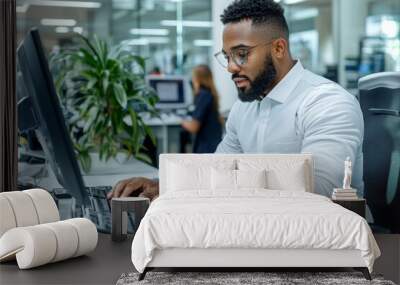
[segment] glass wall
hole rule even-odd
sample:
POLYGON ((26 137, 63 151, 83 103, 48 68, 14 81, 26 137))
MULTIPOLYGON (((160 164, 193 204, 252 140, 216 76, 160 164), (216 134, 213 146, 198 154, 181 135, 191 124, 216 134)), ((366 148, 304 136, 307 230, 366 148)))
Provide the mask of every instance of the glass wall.
POLYGON ((360 46, 360 54, 362 67, 361 72, 366 73, 377 72, 385 70, 393 71, 395 70, 400 71, 400 1, 385 0, 371 2, 368 7, 368 15, 366 19, 366 31, 365 36, 362 40, 360 46))
MULTIPOLYGON (((72 1, 42 0, 17 0, 17 14, 18 40, 32 27, 39 27, 46 50, 50 51, 75 44, 74 33, 80 33, 90 36, 97 35, 108 40, 114 44, 125 43, 128 50, 147 58, 147 72, 171 74, 185 74, 195 65, 201 63, 210 63, 213 59, 211 53, 212 37, 211 0, 112 0, 72 1)), ((290 45, 293 56, 301 59, 304 66, 313 71, 339 82, 338 73, 343 73, 345 87, 352 88, 358 77, 369 73, 387 70, 400 70, 399 37, 400 23, 400 0, 357 0, 357 11, 351 12, 358 24, 351 23, 352 19, 348 19, 349 26, 339 25, 344 20, 337 16, 342 12, 336 8, 340 2, 342 6, 353 1, 331 0, 278 0, 285 8, 285 13, 291 33, 290 45), (339 46, 340 36, 347 32, 353 36, 339 46), (343 70, 340 70, 340 61, 344 62, 343 70)))
POLYGON ((117 42, 123 42, 127 44, 129 49, 134 52, 142 55, 149 59, 148 67, 150 72, 171 74, 178 73, 184 73, 197 63, 209 63, 209 48, 211 44, 211 1, 158 1, 154 0, 146 1, 135 1, 113 0, 113 25, 112 29, 113 39, 117 42))
POLYGON ((285 7, 285 15, 289 24, 291 52, 294 57, 300 59, 305 67, 314 72, 340 83, 348 89, 356 89, 358 78, 371 73, 385 71, 400 71, 400 0, 359 0, 353 1, 331 0, 310 0, 306 1, 296 0, 281 0, 281 4, 285 7))
POLYGON ((45 48, 48 52, 77 44, 73 33, 80 33, 90 37, 95 34, 114 44, 124 43, 128 50, 147 58, 147 72, 152 73, 179 74, 186 73, 195 65, 201 63, 209 63, 211 46, 211 0, 198 1, 194 0, 179 1, 175 0, 127 0, 75 1, 57 1, 17 0, 17 11, 18 41, 22 38, 30 28, 36 26, 41 33, 45 48))

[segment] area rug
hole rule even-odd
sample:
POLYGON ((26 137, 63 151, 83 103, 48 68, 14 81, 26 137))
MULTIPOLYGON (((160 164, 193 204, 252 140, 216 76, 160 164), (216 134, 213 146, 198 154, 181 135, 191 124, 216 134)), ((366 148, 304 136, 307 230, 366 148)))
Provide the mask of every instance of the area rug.
POLYGON ((165 284, 178 285, 194 284, 233 285, 259 284, 276 285, 314 284, 335 285, 365 284, 388 285, 396 285, 392 281, 384 280, 382 276, 376 275, 372 275, 373 281, 366 280, 360 272, 148 272, 144 280, 138 281, 139 273, 132 273, 122 274, 116 285, 136 285, 154 284, 161 285, 165 284))

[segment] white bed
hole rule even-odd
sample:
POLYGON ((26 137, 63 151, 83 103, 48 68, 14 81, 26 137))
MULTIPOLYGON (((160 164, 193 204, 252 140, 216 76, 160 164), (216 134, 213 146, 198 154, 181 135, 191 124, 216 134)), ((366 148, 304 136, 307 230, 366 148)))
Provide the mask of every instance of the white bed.
POLYGON ((137 270, 142 273, 141 280, 149 269, 156 267, 303 267, 352 267, 362 269, 364 274, 368 279, 374 262, 380 253, 367 222, 356 214, 334 203, 327 198, 313 193, 313 162, 310 154, 289 155, 206 155, 166 154, 160 156, 160 197, 154 201, 140 224, 132 245, 132 261, 137 270), (269 183, 262 188, 256 187, 257 173, 259 169, 265 169, 270 175, 264 176, 269 183), (235 173, 235 186, 223 183, 228 179, 217 181, 227 173, 235 173), (211 173, 206 171, 209 165, 220 170, 211 173), (197 166, 201 166, 195 174, 191 173, 197 166), (278 190, 283 187, 291 187, 291 190, 278 190), (246 182, 246 172, 252 177, 246 182))

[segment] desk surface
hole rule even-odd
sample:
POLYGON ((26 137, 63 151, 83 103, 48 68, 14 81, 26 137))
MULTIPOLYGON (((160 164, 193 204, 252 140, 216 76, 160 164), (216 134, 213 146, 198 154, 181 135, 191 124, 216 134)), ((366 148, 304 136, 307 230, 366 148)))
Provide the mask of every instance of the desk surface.
MULTIPOLYGON (((130 258, 132 240, 134 236, 129 236, 127 240, 119 243, 111 241, 110 235, 100 234, 98 244, 95 250, 86 256, 83 256, 27 270, 19 270, 15 261, 0 264, 0 285, 42 284, 115 284, 122 273, 131 272, 135 271, 130 258)), ((396 269, 400 267, 400 235, 374 234, 376 240, 382 252, 382 256, 376 260, 374 267, 374 273, 383 274, 385 278, 396 282, 400 282, 400 272, 396 269)))
MULTIPOLYGON (((133 177, 144 177, 152 179, 158 177, 158 170, 155 168, 133 158, 128 160, 124 160, 122 153, 119 158, 121 162, 111 159, 107 162, 100 161, 97 155, 92 155, 92 171, 88 174, 82 173, 83 181, 84 179, 85 186, 114 186, 118 181, 133 177)), ((39 173, 48 173, 43 177, 37 178, 35 184, 46 189, 58 188, 62 187, 58 182, 51 168, 44 165, 31 165, 24 163, 19 163, 19 178, 29 177, 39 173)))
POLYGON ((0 264, 0 284, 4 285, 13 284, 115 284, 122 273, 131 272, 135 270, 131 261, 130 255, 133 236, 130 236, 125 242, 111 242, 111 235, 99 234, 99 239, 98 244, 95 250, 87 255, 41 266, 36 268, 25 270, 19 270, 16 261, 9 262, 0 264))

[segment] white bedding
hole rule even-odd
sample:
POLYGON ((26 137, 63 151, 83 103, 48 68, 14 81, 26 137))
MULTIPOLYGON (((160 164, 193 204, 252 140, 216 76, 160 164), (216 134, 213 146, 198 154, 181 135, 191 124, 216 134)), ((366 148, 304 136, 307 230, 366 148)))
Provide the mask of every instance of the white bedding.
POLYGON ((163 194, 153 202, 145 216, 141 222, 132 244, 132 261, 136 269, 141 273, 152 258, 155 249, 175 248, 269 248, 280 249, 284 248, 297 249, 356 249, 360 251, 366 265, 372 273, 373 262, 381 253, 366 221, 358 215, 334 203, 324 196, 305 192, 258 189, 246 189, 248 190, 220 192, 218 197, 204 193, 199 197, 198 191, 172 192, 163 194))

